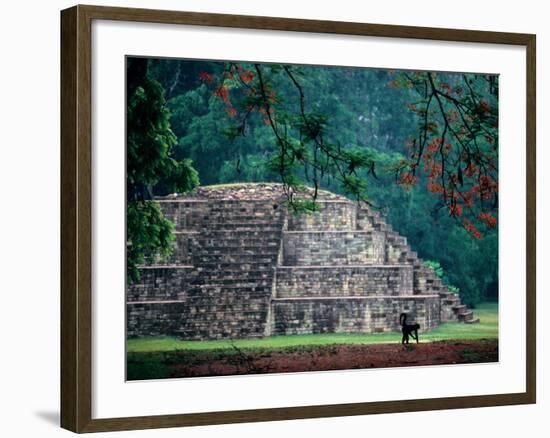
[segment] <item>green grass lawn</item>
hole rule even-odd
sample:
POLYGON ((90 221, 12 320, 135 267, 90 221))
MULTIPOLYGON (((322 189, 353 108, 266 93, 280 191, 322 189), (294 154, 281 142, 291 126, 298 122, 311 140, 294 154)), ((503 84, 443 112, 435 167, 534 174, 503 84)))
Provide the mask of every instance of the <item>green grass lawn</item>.
MULTIPOLYGON (((231 344, 228 340, 198 341, 184 341, 171 337, 156 337, 131 339, 127 341, 127 353, 155 352, 162 352, 180 350, 233 350, 232 344, 241 349, 252 349, 256 350, 286 348, 291 347, 336 344, 370 344, 399 342, 402 334, 396 333, 370 334, 320 334, 276 336, 265 338, 233 340, 231 344)), ((420 341, 424 342, 456 339, 467 340, 490 338, 498 338, 498 303, 484 303, 477 306, 474 310, 475 317, 480 319, 480 324, 447 323, 441 325, 435 329, 425 333, 420 333, 420 341)))

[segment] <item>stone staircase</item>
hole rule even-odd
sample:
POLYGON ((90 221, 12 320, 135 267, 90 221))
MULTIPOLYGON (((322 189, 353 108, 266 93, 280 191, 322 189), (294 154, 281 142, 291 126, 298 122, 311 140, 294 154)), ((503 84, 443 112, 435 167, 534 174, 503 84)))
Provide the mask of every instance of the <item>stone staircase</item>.
POLYGON ((431 268, 425 266, 423 262, 407 243, 407 239, 393 231, 391 225, 385 223, 379 214, 371 212, 366 206, 362 205, 357 208, 357 222, 367 229, 384 230, 386 234, 386 261, 391 263, 396 262, 401 263, 412 264, 414 271, 414 279, 413 286, 414 294, 438 294, 441 299, 441 322, 463 322, 468 324, 479 323, 479 319, 475 318, 473 312, 460 302, 460 298, 457 294, 450 292, 440 279, 431 268))

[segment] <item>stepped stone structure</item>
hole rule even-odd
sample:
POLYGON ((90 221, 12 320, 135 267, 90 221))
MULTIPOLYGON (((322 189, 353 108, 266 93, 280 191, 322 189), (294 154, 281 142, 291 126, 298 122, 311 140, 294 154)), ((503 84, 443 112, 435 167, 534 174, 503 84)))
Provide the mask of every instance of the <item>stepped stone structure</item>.
POLYGON ((318 199, 320 212, 296 215, 286 209, 282 185, 262 183, 202 187, 189 194, 158 198, 163 214, 175 223, 176 235, 173 253, 167 261, 154 260, 141 268, 141 282, 127 287, 127 333, 128 337, 169 335, 195 340, 257 337, 286 334, 357 332, 377 333, 399 330, 399 315, 404 311, 426 331, 448 321, 477 322, 472 311, 462 305, 458 296, 448 291, 431 268, 426 267, 408 245, 405 237, 399 235, 374 211, 366 206, 328 192, 321 192, 318 199))

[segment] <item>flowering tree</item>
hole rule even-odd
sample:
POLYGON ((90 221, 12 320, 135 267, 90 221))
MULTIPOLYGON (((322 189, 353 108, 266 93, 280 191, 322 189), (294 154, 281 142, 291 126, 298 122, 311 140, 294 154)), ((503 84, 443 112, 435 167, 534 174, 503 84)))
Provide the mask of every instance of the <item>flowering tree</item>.
POLYGON ((408 190, 417 185, 421 176, 427 190, 441 198, 437 208, 446 208, 449 215, 457 220, 474 238, 482 238, 482 229, 496 228, 498 204, 498 77, 489 75, 467 74, 452 76, 429 72, 396 73, 389 87, 409 89, 414 101, 406 105, 418 121, 418 131, 407 140, 406 152, 400 160, 382 163, 376 150, 365 147, 343 146, 331 138, 327 131, 328 117, 309 108, 301 81, 301 70, 295 66, 227 63, 223 74, 216 76, 205 71, 199 74, 201 80, 211 88, 213 94, 224 102, 226 114, 235 121, 229 136, 246 135, 249 120, 257 113, 271 129, 277 146, 270 159, 270 165, 281 177, 290 205, 297 209, 315 209, 315 202, 322 178, 338 180, 345 193, 367 203, 365 173, 376 176, 375 169, 384 168, 396 174, 396 182, 408 190), (309 200, 293 199, 293 194, 305 182, 314 187, 309 200), (293 85, 294 96, 278 96, 277 89, 283 80, 293 85))
POLYGON ((407 155, 396 168, 397 181, 408 189, 417 183, 419 175, 423 172, 426 177, 426 187, 429 192, 439 195, 441 200, 440 206, 448 209, 449 215, 461 221, 464 227, 475 238, 480 239, 482 234, 478 227, 495 228, 497 223, 498 199, 498 80, 497 76, 474 74, 462 74, 452 83, 444 81, 439 74, 430 72, 398 73, 389 86, 411 88, 418 100, 407 107, 416 115, 418 122, 418 132, 407 141, 407 155))

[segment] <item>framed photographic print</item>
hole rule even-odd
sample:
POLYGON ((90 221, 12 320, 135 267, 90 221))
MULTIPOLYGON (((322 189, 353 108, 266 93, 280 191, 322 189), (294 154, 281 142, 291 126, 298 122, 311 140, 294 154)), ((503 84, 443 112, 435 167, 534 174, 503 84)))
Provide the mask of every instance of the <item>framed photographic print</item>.
POLYGON ((535 403, 535 35, 523 34, 89 6, 76 6, 61 12, 61 217, 61 423, 75 433, 535 403))

